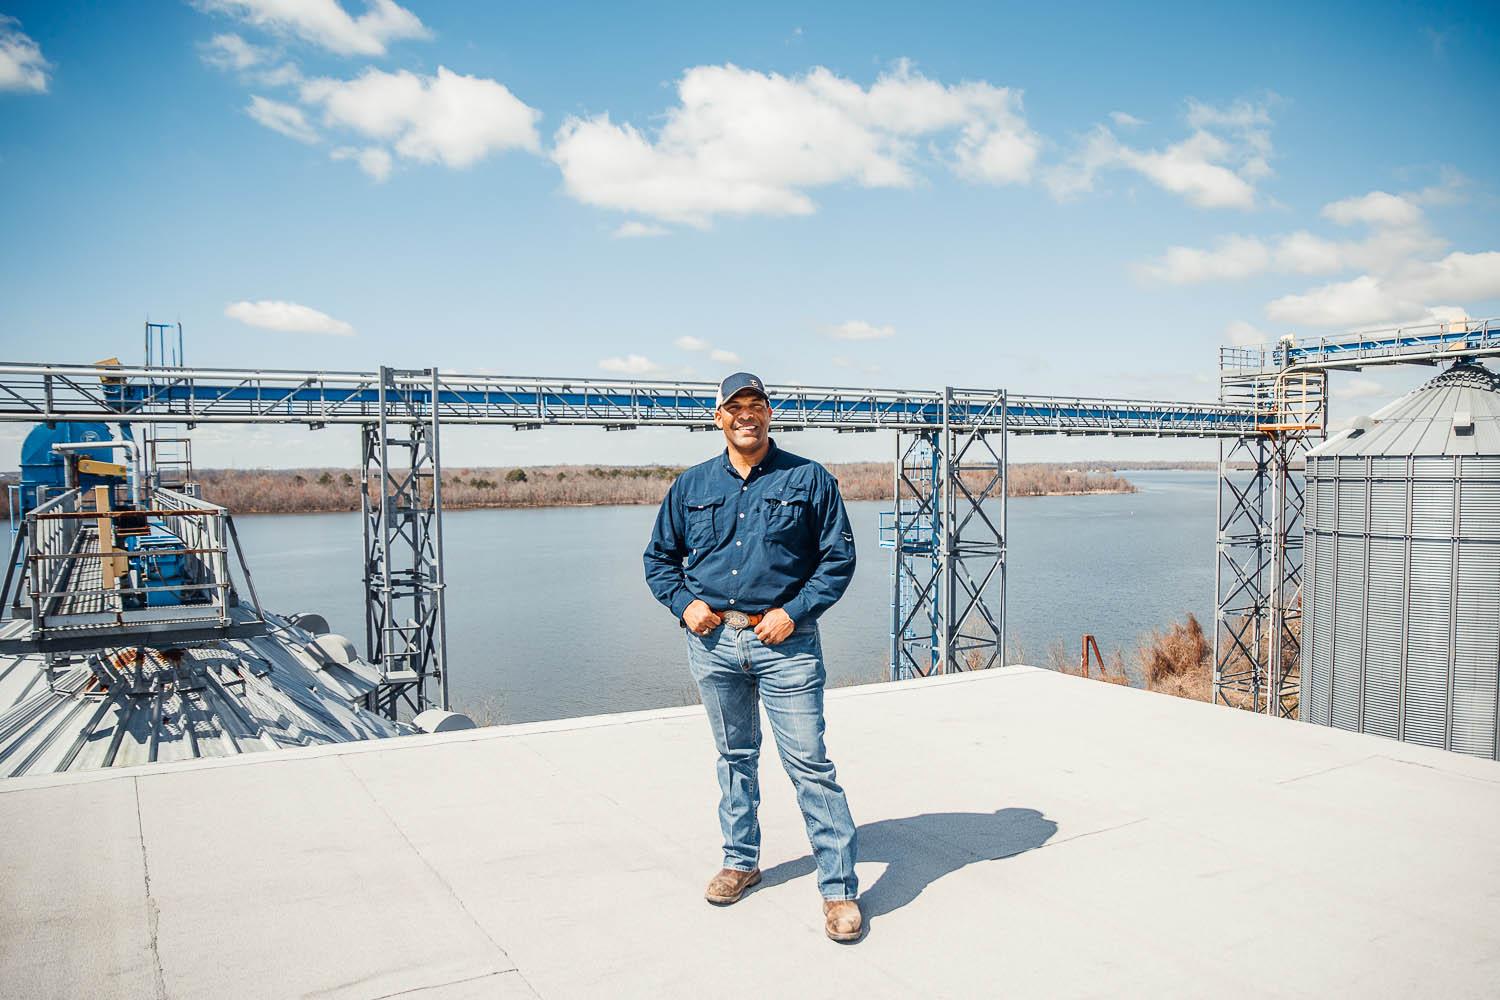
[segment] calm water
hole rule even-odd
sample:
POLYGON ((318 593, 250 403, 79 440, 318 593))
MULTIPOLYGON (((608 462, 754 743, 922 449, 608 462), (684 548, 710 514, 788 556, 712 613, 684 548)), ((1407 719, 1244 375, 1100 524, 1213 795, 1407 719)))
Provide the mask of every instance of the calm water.
MULTIPOLYGON (((450 683, 454 707, 507 723, 685 704, 691 689, 681 631, 644 586, 640 553, 650 533, 654 506, 458 511, 444 517, 447 564, 450 683)), ((1011 644, 1030 663, 1046 662, 1048 648, 1059 642, 1074 657, 1083 632, 1093 632, 1104 649, 1131 648, 1141 632, 1192 611, 1208 622, 1212 608, 1215 478, 1212 472, 1154 471, 1127 474, 1142 489, 1138 494, 1014 499, 1010 504, 1009 613, 1011 644)), ((357 514, 246 516, 236 519, 262 602, 279 613, 317 610, 364 652, 360 522, 357 514)), ((830 681, 835 684, 884 678, 888 663, 890 553, 878 547, 879 501, 849 504, 859 555, 856 577, 843 600, 821 620, 830 681)))

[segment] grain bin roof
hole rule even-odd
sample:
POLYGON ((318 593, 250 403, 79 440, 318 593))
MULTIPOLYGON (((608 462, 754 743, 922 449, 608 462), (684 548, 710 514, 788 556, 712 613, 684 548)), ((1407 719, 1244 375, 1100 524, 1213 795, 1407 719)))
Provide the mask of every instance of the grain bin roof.
POLYGON ((1309 457, 1356 456, 1408 456, 1500 455, 1500 376, 1476 362, 1461 361, 1421 387, 1382 409, 1361 427, 1350 428, 1331 437, 1326 443, 1310 452, 1309 457))

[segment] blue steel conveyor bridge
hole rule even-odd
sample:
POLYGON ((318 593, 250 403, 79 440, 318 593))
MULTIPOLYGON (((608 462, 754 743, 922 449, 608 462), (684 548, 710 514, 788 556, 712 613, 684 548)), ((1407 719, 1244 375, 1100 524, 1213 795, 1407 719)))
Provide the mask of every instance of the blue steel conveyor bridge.
MULTIPOLYGON (((1500 320, 1456 322, 1298 341, 1287 338, 1273 348, 1221 350, 1219 403, 1022 395, 999 389, 900 390, 790 385, 771 386, 777 430, 828 429, 843 432, 896 431, 895 506, 882 528, 883 544, 893 549, 891 667, 894 678, 987 667, 1002 661, 1005 630, 1006 442, 1011 433, 1217 438, 1220 448, 1215 689, 1223 698, 1240 691, 1273 712, 1295 698, 1294 654, 1268 636, 1294 634, 1300 575, 1301 490, 1294 465, 1325 429, 1327 370, 1500 354, 1500 320)), ((712 428, 715 388, 711 383, 516 377, 383 367, 371 373, 149 366, 0 363, 0 421, 139 423, 149 425, 254 424, 356 425, 360 427, 368 658, 383 678, 382 712, 447 705, 439 431, 442 425, 497 425, 526 431, 553 426, 712 428)))

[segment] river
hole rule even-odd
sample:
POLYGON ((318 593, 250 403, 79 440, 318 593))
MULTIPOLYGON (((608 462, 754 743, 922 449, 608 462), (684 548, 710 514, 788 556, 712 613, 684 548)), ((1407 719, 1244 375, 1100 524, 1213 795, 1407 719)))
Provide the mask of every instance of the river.
MULTIPOLYGON (((641 557, 655 506, 451 511, 444 519, 451 698, 454 707, 486 722, 519 722, 686 704, 693 698, 681 631, 643 585, 641 557)), ((1075 658, 1082 633, 1093 632, 1104 650, 1132 649, 1141 633, 1192 612, 1209 628, 1213 602, 1215 473, 1205 471, 1152 470, 1125 473, 1139 493, 1012 499, 1009 509, 1009 660, 1045 664, 1054 645, 1075 658)), ((316 610, 364 652, 360 516, 349 514, 239 516, 236 521, 261 600, 277 613, 316 610)), ((857 502, 847 505, 856 533, 858 568, 846 597, 820 622, 831 685, 883 679, 888 665, 890 552, 878 546, 879 514, 889 503, 857 502)))

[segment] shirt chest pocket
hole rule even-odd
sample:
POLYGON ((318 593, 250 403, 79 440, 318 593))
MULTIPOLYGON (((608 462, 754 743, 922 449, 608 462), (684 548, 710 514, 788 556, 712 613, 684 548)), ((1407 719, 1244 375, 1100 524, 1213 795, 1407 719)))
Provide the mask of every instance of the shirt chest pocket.
POLYGON ((786 487, 781 492, 765 497, 765 516, 768 533, 777 535, 801 533, 807 521, 809 504, 809 497, 805 488, 795 487, 786 487))
POLYGON ((685 502, 686 514, 686 539, 689 547, 696 550, 711 547, 717 540, 722 526, 716 523, 722 514, 723 497, 711 497, 702 499, 690 499, 685 502))

